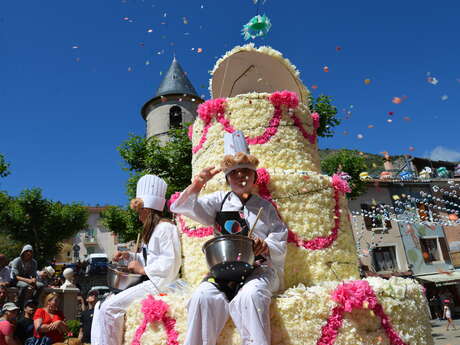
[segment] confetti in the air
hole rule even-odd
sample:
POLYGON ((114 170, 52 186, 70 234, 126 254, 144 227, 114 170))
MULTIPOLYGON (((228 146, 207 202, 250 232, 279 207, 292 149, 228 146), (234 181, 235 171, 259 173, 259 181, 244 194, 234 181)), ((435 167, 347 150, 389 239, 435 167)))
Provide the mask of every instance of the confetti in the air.
POLYGON ((150 28, 146 31, 149 33, 152 33, 153 31, 154 30, 150 28))
POLYGON ((441 95, 441 100, 444 101, 446 101, 448 99, 448 95, 443 95, 442 97, 441 95))
POLYGON ((428 83, 433 84, 431 85, 436 85, 440 82, 439 81, 437 78, 433 77, 431 77, 431 76, 427 78, 428 83))

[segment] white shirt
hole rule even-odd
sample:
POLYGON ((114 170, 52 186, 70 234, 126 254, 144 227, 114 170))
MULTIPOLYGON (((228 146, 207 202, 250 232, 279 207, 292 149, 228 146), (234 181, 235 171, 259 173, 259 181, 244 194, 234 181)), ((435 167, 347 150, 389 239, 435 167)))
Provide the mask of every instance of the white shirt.
MULTIPOLYGON (((264 209, 254 229, 253 235, 265 241, 269 249, 269 253, 266 264, 274 268, 277 274, 281 288, 284 280, 284 264, 285 260, 288 230, 286 226, 280 219, 275 209, 271 203, 262 198, 257 195, 252 195, 243 207, 243 212, 250 228, 252 228, 260 208, 264 209)), ((180 197, 171 205, 171 212, 182 214, 206 226, 214 226, 216 215, 227 192, 220 191, 197 198, 199 194, 182 193, 180 197)), ((231 193, 223 204, 222 211, 240 211, 243 205, 240 199, 235 193, 231 193)))
POLYGON ((137 260, 143 265, 145 272, 148 277, 155 285, 160 290, 166 287, 177 279, 181 263, 181 251, 179 235, 176 225, 167 222, 160 222, 155 228, 147 246, 144 243, 143 248, 147 249, 147 264, 144 260, 142 251, 136 254, 131 253, 131 259, 137 260))

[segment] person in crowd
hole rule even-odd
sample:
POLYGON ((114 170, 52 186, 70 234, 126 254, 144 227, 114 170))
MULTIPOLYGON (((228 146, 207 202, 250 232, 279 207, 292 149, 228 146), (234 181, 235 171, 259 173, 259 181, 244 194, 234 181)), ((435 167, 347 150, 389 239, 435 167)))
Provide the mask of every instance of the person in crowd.
POLYGON ((4 254, 0 254, 0 286, 7 287, 11 285, 12 278, 11 274, 11 270, 9 266, 8 265, 8 261, 5 255, 4 254))
POLYGON ((44 285, 37 280, 37 263, 33 256, 33 249, 31 245, 25 245, 22 250, 20 256, 16 258, 10 263, 12 270, 12 275, 13 279, 17 281, 16 285, 18 289, 18 303, 22 306, 25 300, 26 295, 27 291, 31 292, 32 296, 38 296, 40 290, 44 285))
POLYGON ((443 310, 443 318, 447 320, 446 331, 449 330, 449 326, 452 326, 454 330, 455 328, 456 330, 455 323, 453 322, 451 310, 449 304, 450 304, 450 300, 447 300, 447 299, 443 301, 444 305, 443 310))
POLYGON ((442 311, 441 304, 442 306, 439 296, 435 294, 429 300, 429 305, 433 319, 437 319, 441 320, 442 311))
POLYGON ((21 343, 16 339, 14 335, 15 327, 16 320, 19 308, 15 303, 10 302, 3 304, 2 311, 2 316, 0 322, 0 345, 20 345, 21 343))
POLYGON ((87 305, 85 309, 81 314, 80 318, 81 326, 78 338, 80 339, 82 343, 91 344, 91 330, 94 312, 94 308, 98 300, 98 295, 99 295, 97 290, 92 290, 88 292, 86 300, 87 305))
POLYGON ((0 286, 0 308, 6 303, 9 301, 8 292, 6 287, 2 286, 0 286))
POLYGON ((37 281, 43 284, 43 286, 51 286, 54 278, 55 272, 54 268, 51 266, 47 266, 42 269, 42 270, 37 272, 37 281))
POLYGON ((36 310, 33 318, 34 322, 34 338, 38 338, 40 339, 44 338, 52 344, 64 341, 64 337, 69 331, 65 321, 64 315, 60 309, 60 299, 58 294, 54 292, 47 294, 43 302, 44 307, 36 310))
POLYGON ((112 260, 117 262, 123 259, 128 261, 128 270, 143 276, 144 281, 130 288, 108 298, 103 302, 99 310, 94 313, 91 338, 91 345, 121 345, 123 337, 123 327, 126 310, 133 301, 145 297, 149 294, 156 294, 160 292, 177 279, 181 263, 181 254, 179 234, 175 225, 167 219, 163 218, 163 210, 166 202, 165 197, 167 185, 162 179, 154 175, 145 175, 137 182, 136 198, 131 201, 131 207, 138 212, 139 218, 143 225, 143 229, 141 234, 142 244, 141 253, 117 252, 112 260))
POLYGON ((254 229, 252 234, 254 256, 258 257, 259 263, 249 275, 236 281, 230 281, 210 275, 195 290, 188 304, 188 325, 184 345, 216 344, 219 335, 230 315, 240 334, 243 344, 270 345, 270 306, 272 294, 282 288, 288 231, 273 205, 252 192, 257 176, 258 159, 250 154, 242 131, 224 134, 224 157, 219 168, 211 167, 203 169, 192 183, 171 206, 172 212, 184 215, 206 226, 214 226, 217 235, 225 234, 250 235, 249 229, 254 229), (222 170, 228 183, 232 192, 220 191, 199 197, 200 192, 206 183, 222 170))
POLYGON ((36 310, 37 306, 36 302, 31 299, 25 302, 23 314, 17 319, 16 326, 15 335, 19 340, 23 344, 29 338, 33 337, 34 325, 33 317, 36 310))

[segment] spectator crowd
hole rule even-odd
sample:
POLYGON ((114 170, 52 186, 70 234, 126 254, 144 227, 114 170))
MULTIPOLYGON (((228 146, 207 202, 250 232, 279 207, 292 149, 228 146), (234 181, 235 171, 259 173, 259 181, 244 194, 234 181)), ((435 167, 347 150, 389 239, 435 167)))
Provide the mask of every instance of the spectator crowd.
POLYGON ((93 312, 94 307, 98 300, 98 290, 89 291, 85 299, 79 294, 78 301, 80 305, 80 322, 77 321, 77 328, 71 326, 76 324, 67 322, 61 309, 62 302, 60 296, 57 292, 51 292, 41 297, 42 303, 39 301, 42 290, 47 287, 63 289, 77 287, 74 283, 74 270, 66 267, 61 277, 57 275, 53 264, 45 267, 40 270, 34 257, 33 246, 25 245, 22 249, 20 255, 9 262, 5 255, 0 254, 0 345, 40 345, 63 344, 74 345, 91 343, 90 335, 93 312))

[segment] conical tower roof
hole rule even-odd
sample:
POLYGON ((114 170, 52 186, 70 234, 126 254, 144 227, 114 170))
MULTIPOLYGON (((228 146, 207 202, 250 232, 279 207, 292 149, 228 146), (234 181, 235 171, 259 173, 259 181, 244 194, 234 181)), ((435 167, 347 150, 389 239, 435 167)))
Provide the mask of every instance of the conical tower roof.
POLYGON ((179 63, 175 57, 174 58, 169 68, 158 89, 155 95, 157 97, 173 94, 183 94, 192 95, 196 96, 197 94, 192 84, 189 80, 186 74, 179 63))

